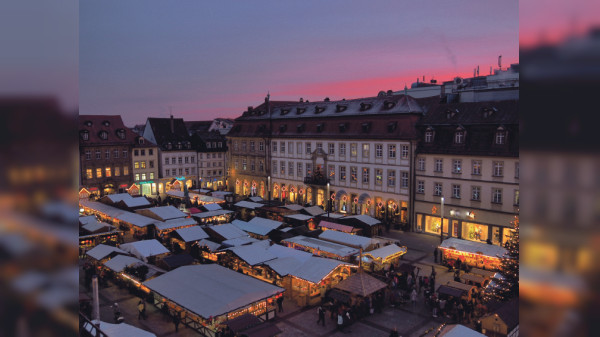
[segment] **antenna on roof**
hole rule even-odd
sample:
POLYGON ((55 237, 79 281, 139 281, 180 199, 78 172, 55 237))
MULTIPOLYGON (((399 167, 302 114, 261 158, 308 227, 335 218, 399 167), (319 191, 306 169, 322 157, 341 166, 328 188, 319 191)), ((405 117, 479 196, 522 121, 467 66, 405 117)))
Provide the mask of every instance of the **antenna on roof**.
POLYGON ((169 114, 171 118, 173 117, 172 110, 172 106, 169 106, 169 114))
POLYGON ((498 60, 498 64, 500 71, 502 68, 502 62, 501 58, 502 60, 502 55, 499 55, 498 60))

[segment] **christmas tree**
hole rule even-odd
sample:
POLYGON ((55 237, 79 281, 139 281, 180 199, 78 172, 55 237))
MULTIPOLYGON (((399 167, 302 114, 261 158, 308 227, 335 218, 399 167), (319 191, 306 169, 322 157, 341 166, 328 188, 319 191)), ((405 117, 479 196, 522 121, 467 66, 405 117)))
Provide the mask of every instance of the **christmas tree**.
POLYGON ((513 227, 509 240, 508 240, 505 245, 507 252, 501 259, 500 272, 501 276, 494 278, 492 282, 495 283, 485 297, 486 302, 493 300, 505 301, 518 296, 519 292, 519 219, 517 215, 512 223, 513 227))

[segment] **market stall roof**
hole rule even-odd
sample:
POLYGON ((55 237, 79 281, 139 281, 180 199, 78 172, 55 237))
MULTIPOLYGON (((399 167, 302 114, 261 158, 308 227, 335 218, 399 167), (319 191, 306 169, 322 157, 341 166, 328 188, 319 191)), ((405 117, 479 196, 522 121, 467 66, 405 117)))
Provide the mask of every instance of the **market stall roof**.
POLYGON ((132 256, 120 255, 118 255, 113 258, 112 259, 105 262, 104 265, 110 269, 116 272, 120 272, 124 270, 127 266, 137 263, 144 262, 132 256))
POLYGON ((423 336, 426 337, 482 337, 487 336, 467 327, 462 325, 456 324, 450 324, 452 325, 447 325, 442 328, 438 334, 436 329, 423 336))
POLYGON ((160 242, 155 239, 145 240, 122 244, 120 248, 132 254, 142 260, 146 262, 148 257, 154 256, 166 253, 169 253, 169 250, 163 246, 160 242))
POLYGON ((360 215, 358 215, 348 216, 344 217, 344 220, 349 219, 356 219, 368 225, 369 226, 373 226, 381 223, 379 220, 372 217, 368 215, 364 214, 360 215))
POLYGON ((243 208, 254 209, 264 206, 263 204, 247 201, 240 201, 233 205, 235 206, 243 208))
POLYGON ((127 193, 120 193, 118 194, 110 194, 103 197, 110 201, 111 203, 115 204, 122 201, 126 206, 131 208, 136 207, 146 206, 150 206, 151 202, 143 196, 138 197, 134 197, 127 193))
POLYGON ((103 244, 99 244, 87 252, 86 254, 91 257, 97 260, 101 260, 107 257, 112 253, 115 252, 121 254, 127 255, 129 254, 125 251, 116 247, 111 246, 103 244))
POLYGON ((346 214, 336 213, 330 213, 328 214, 326 213, 318 215, 322 218, 337 219, 345 218, 346 216, 346 214))
POLYGON ((155 224, 156 228, 159 230, 164 230, 181 227, 186 226, 192 226, 197 225, 197 222, 192 218, 177 218, 155 224))
MULTIPOLYGON (((131 337, 156 337, 156 335, 152 333, 136 327, 125 323, 113 324, 105 322, 100 321, 98 325, 99 329, 108 337, 120 337, 124 336, 131 337)), ((86 331, 90 332, 91 336, 97 336, 97 330, 90 322, 86 322, 82 325, 86 331)))
POLYGON ((189 207, 189 212, 191 215, 200 213, 203 212, 199 209, 195 207, 191 207, 190 209, 189 207))
POLYGON ((358 247, 365 249, 374 243, 372 239, 364 236, 354 235, 338 231, 331 230, 327 230, 319 235, 319 239, 321 239, 338 243, 351 246, 358 247))
POLYGON ((130 224, 139 227, 145 227, 149 225, 157 222, 158 220, 145 216, 139 214, 126 211, 117 208, 98 202, 83 199, 78 202, 83 206, 104 214, 110 217, 130 224))
POLYGON ((231 223, 240 229, 246 232, 264 236, 274 230, 273 228, 264 225, 260 223, 245 222, 240 220, 235 220, 231 223))
POLYGON ((249 197, 250 201, 260 203, 262 201, 264 201, 264 199, 260 197, 256 196, 254 197, 250 197, 250 199, 249 197))
POLYGON ((220 209, 220 210, 209 211, 200 213, 192 214, 192 218, 193 217, 201 219, 217 216, 229 214, 234 212, 233 211, 220 209))
POLYGON ((209 204, 220 203, 222 203, 226 201, 223 199, 212 196, 205 195, 199 194, 191 193, 189 194, 190 198, 197 198, 198 200, 199 201, 204 203, 203 207, 209 204))
POLYGON ((260 217, 255 217, 248 221, 249 224, 255 224, 259 225, 273 229, 277 229, 283 225, 283 222, 268 219, 260 217))
POLYGON ((312 216, 316 216, 325 213, 325 212, 321 207, 317 206, 313 206, 309 207, 305 207, 303 210, 308 213, 312 216))
POLYGON ((363 254, 366 256, 370 256, 373 260, 381 259, 383 260, 391 256, 395 256, 395 255, 399 256, 405 254, 407 250, 406 246, 400 247, 394 244, 391 244, 365 253, 363 254))
POLYGON ((455 297, 455 298, 459 298, 467 294, 467 291, 445 285, 440 285, 437 290, 438 293, 455 297))
POLYGON ((226 240, 222 242, 222 245, 229 247, 233 247, 245 245, 254 243, 260 241, 256 239, 248 236, 244 236, 246 237, 240 237, 226 240))
POLYGON ((168 256, 162 259, 160 262, 161 263, 169 269, 174 269, 181 266, 193 264, 194 258, 189 254, 177 254, 179 255, 174 255, 168 256))
POLYGON ((136 210, 136 213, 144 214, 150 217, 164 221, 174 219, 187 217, 188 215, 173 206, 170 205, 168 206, 153 207, 142 209, 136 210))
POLYGON ((387 287, 387 284, 366 273, 360 272, 355 274, 354 274, 337 284, 334 288, 340 289, 353 294, 365 297, 383 288, 387 287))
POLYGON ((199 226, 191 226, 193 227, 182 228, 175 230, 175 231, 184 242, 191 242, 209 238, 209 235, 199 226))
POLYGON ((271 260, 278 258, 269 252, 264 245, 260 244, 260 241, 259 241, 252 244, 233 247, 228 249, 241 259, 247 263, 252 266, 271 260))
POLYGON ((507 251, 505 248, 495 245, 465 240, 460 239, 456 238, 448 238, 440 244, 439 248, 445 249, 449 249, 471 253, 476 254, 480 254, 491 257, 502 257, 507 251))
POLYGON ((293 214, 291 215, 287 215, 283 217, 285 218, 289 218, 302 221, 307 221, 313 219, 314 217, 309 215, 301 214, 293 214))
POLYGON ((342 257, 351 256, 360 253, 358 249, 338 244, 331 242, 299 235, 294 237, 283 240, 282 242, 288 242, 316 249, 337 255, 342 257))
POLYGON ((355 267, 354 265, 342 262, 342 261, 326 258, 311 256, 308 260, 301 265, 295 270, 289 273, 290 275, 309 281, 313 283, 318 283, 322 280, 340 265, 345 265, 355 267))
POLYGON ((95 232, 104 228, 108 228, 108 230, 114 229, 116 227, 114 226, 104 222, 100 222, 96 221, 97 222, 90 222, 82 226, 81 228, 87 231, 92 233, 95 232))
POLYGON ((290 210, 293 210, 298 211, 304 209, 304 207, 300 205, 296 204, 288 204, 290 205, 280 206, 286 208, 290 210))
POLYGON ((284 289, 228 269, 216 264, 209 264, 205 265, 199 265, 183 266, 143 283, 145 286, 169 300, 206 319, 219 316, 231 312, 280 293, 284 291, 284 289))
POLYGON ((208 227, 219 235, 227 240, 233 239, 241 237, 247 237, 248 235, 247 233, 240 229, 236 226, 230 223, 216 225, 208 227))
POLYGON ((514 298, 500 306, 495 312, 491 313, 491 315, 495 314, 507 325, 508 331, 512 331, 519 323, 519 303, 518 298, 514 298))
POLYGON ((208 211, 212 211, 221 210, 222 208, 221 206, 215 203, 210 203, 208 204, 204 204, 203 207, 208 211))
POLYGON ((197 242, 198 246, 201 247, 206 246, 212 253, 221 247, 221 244, 213 242, 213 241, 207 239, 203 239, 197 242))
POLYGON ((87 216, 80 216, 78 219, 80 224, 83 225, 90 223, 98 222, 98 221, 95 215, 89 215, 87 216))
POLYGON ((326 221, 322 220, 319 224, 319 227, 325 228, 338 231, 347 233, 351 233, 355 230, 354 227, 326 221))

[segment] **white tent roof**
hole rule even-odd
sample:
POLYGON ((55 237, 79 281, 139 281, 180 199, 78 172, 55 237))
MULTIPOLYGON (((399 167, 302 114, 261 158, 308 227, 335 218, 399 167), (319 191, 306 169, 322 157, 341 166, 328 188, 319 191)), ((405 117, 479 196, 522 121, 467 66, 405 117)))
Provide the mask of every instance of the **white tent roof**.
POLYGON ((368 215, 364 214, 360 215, 356 215, 343 217, 345 218, 343 219, 357 219, 362 222, 370 226, 373 226, 381 223, 380 221, 368 215))
POLYGON ((96 221, 97 222, 90 222, 82 226, 82 228, 90 232, 94 232, 100 229, 105 228, 109 228, 109 230, 116 227, 104 222, 100 222, 96 221))
POLYGON ((290 218, 298 220, 305 221, 312 219, 313 219, 313 216, 311 216, 303 214, 294 214, 290 215, 283 216, 286 218, 290 218))
POLYGON ((266 235, 270 232, 274 230, 272 228, 259 223, 244 222, 244 221, 239 220, 235 220, 231 223, 240 229, 246 232, 255 234, 260 235, 266 235))
POLYGON ((315 216, 325 213, 325 212, 321 207, 317 206, 310 206, 312 207, 307 207, 303 209, 310 214, 310 215, 315 216))
POLYGON ((240 201, 233 205, 235 206, 244 208, 255 209, 264 206, 263 204, 253 202, 245 201, 240 201))
POLYGON ((264 200, 263 198, 256 196, 254 197, 250 197, 249 199, 253 202, 259 202, 264 200))
POLYGON ((496 245, 471 241, 464 240, 456 238, 448 238, 441 243, 439 247, 446 249, 451 249, 477 254, 481 254, 492 257, 501 257, 508 251, 504 248, 496 245))
POLYGON ((220 209, 218 210, 210 211, 199 213, 192 214, 192 217, 201 218, 205 218, 222 215, 229 214, 233 212, 234 211, 220 209))
POLYGON ((208 227, 211 229, 227 240, 233 239, 235 238, 244 237, 248 236, 248 234, 234 225, 230 223, 225 223, 227 224, 216 225, 208 227))
POLYGON ((192 218, 177 218, 155 224, 156 228, 159 230, 163 230, 180 227, 184 226, 197 225, 197 222, 192 218))
POLYGON ((109 194, 104 196, 112 202, 115 203, 128 198, 132 198, 133 197, 129 194, 127 193, 119 193, 115 194, 109 194))
POLYGON ((150 205, 152 204, 144 197, 133 197, 128 193, 121 193, 117 194, 114 194, 106 195, 106 199, 107 197, 111 202, 116 203, 123 201, 127 207, 151 206, 150 205))
POLYGON ((110 260, 105 262, 104 265, 112 270, 116 272, 121 272, 126 267, 132 264, 137 263, 143 263, 142 261, 136 258, 131 256, 122 255, 118 255, 116 256, 110 260))
POLYGON ((154 256, 166 253, 169 253, 169 250, 163 246, 160 242, 154 239, 149 240, 145 240, 122 244, 120 248, 132 254, 142 260, 146 262, 148 257, 154 256))
POLYGON ((437 336, 442 337, 480 337, 487 336, 467 327, 459 324, 455 325, 448 325, 442 329, 441 333, 437 336))
POLYGON ((194 313, 204 318, 215 317, 219 316, 280 293, 284 291, 284 289, 214 264, 198 265, 183 266, 143 283, 145 286, 194 313))
POLYGON ((299 235, 294 237, 283 240, 282 241, 294 243, 305 246, 318 249, 327 252, 343 257, 358 254, 359 250, 354 248, 327 241, 322 240, 303 236, 299 235))
POLYGON ((83 199, 78 202, 83 206, 87 207, 107 215, 108 216, 116 219, 133 225, 139 227, 144 227, 157 222, 158 220, 135 213, 129 212, 98 202, 83 199))
POLYGON ((232 247, 244 245, 251 243, 254 243, 260 241, 256 239, 248 236, 244 236, 246 237, 240 237, 226 240, 222 242, 222 245, 232 247))
POLYGON ((300 205, 296 204, 290 204, 288 205, 282 206, 282 207, 292 210, 300 210, 304 209, 304 207, 300 205))
POLYGON ((191 242, 195 241, 209 238, 209 235, 199 226, 193 226, 191 227, 183 228, 175 230, 176 233, 181 237, 184 242, 191 242))
POLYGON ((391 244, 365 253, 365 255, 369 255, 373 258, 377 259, 378 258, 384 259, 387 257, 397 253, 406 253, 407 249, 406 247, 400 247, 394 244, 391 244))
POLYGON ((129 254, 125 251, 116 247, 111 246, 102 244, 100 244, 88 251, 86 254, 91 257, 97 260, 101 260, 105 258, 113 252, 116 252, 122 254, 128 255, 129 254))
POLYGON ((268 227, 272 229, 276 229, 282 226, 283 222, 281 222, 264 218, 260 217, 255 217, 248 221, 249 224, 258 224, 262 226, 268 227))
MULTIPOLYGON (((130 337, 156 337, 156 335, 150 332, 143 330, 132 325, 126 324, 127 323, 114 324, 103 322, 102 321, 98 324, 100 330, 105 333, 109 337, 121 337, 125 336, 130 337)), ((96 328, 87 321, 83 326, 92 336, 96 336, 96 328)))
POLYGON ((208 210, 206 211, 210 211, 221 210, 222 208, 221 206, 215 203, 211 203, 209 204, 205 204, 202 206, 208 210))
POLYGON ((89 215, 87 216, 82 216, 78 219, 80 224, 84 225, 89 223, 98 222, 97 218, 93 215, 89 215))
POLYGON ((169 205, 170 206, 153 207, 137 210, 135 211, 142 214, 148 212, 163 220, 163 221, 173 219, 179 218, 183 218, 188 215, 173 206, 169 205))
POLYGON ((364 236, 354 235, 338 231, 331 230, 327 230, 319 235, 319 238, 327 241, 331 241, 346 245, 363 247, 361 248, 365 249, 369 246, 374 243, 372 239, 364 236))
POLYGON ((197 242, 199 247, 205 246, 208 247, 211 252, 213 252, 217 250, 217 249, 221 247, 221 244, 217 243, 214 242, 207 239, 203 239, 197 242))
POLYGON ((277 258, 276 256, 268 252, 265 246, 259 241, 249 245, 245 245, 229 248, 227 248, 240 258, 246 262, 250 265, 255 265, 267 261, 272 260, 277 258))

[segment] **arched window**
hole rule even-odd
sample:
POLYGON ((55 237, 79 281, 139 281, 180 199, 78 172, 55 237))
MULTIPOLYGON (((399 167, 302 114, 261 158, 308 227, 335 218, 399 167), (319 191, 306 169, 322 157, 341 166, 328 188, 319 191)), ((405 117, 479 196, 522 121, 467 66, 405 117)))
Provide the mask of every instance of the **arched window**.
POLYGON ((80 134, 82 139, 87 141, 88 139, 89 141, 89 132, 86 130, 82 130, 80 134))
POLYGON ((506 140, 506 133, 505 129, 501 126, 497 128, 495 136, 495 144, 497 145, 501 145, 505 144, 506 140))
POLYGON ((428 143, 432 143, 434 138, 434 132, 433 128, 427 128, 427 130, 425 132, 425 142, 428 143))
POLYGON ((463 144, 465 141, 465 130, 461 127, 460 127, 456 129, 454 137, 454 143, 457 144, 463 144))

